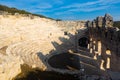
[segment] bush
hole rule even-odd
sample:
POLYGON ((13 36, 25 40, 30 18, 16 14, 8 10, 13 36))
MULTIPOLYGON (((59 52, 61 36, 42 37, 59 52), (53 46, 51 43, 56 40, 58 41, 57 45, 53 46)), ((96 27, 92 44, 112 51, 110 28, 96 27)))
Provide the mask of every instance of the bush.
POLYGON ((120 21, 115 21, 113 25, 114 27, 118 27, 120 30, 120 21))

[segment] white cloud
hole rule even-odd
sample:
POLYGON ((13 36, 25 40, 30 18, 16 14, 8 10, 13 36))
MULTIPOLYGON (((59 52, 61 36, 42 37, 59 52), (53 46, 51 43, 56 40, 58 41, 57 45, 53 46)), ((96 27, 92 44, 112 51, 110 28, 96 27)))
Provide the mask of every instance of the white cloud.
POLYGON ((54 11, 58 11, 58 12, 54 14, 56 15, 62 15, 67 14, 71 12, 71 13, 76 12, 90 12, 94 11, 103 10, 110 8, 115 8, 112 6, 118 3, 120 3, 120 0, 116 1, 112 0, 95 0, 97 1, 83 3, 75 3, 65 6, 59 7, 61 8, 54 9, 54 11), (64 10, 62 9, 66 10, 63 12, 61 11, 60 13, 59 10, 64 10))
POLYGON ((88 8, 76 9, 70 10, 72 11, 76 11, 79 12, 77 11, 87 12, 96 11, 105 9, 109 7, 110 6, 101 6, 103 7, 98 7, 88 8))
POLYGON ((63 15, 66 14, 64 15, 68 14, 72 14, 72 12, 68 11, 63 11, 61 12, 55 12, 54 16, 55 15, 63 15))
POLYGON ((62 12, 56 12, 55 15, 62 15, 73 14, 75 12, 82 12, 80 11, 84 12, 88 12, 101 10, 109 8, 109 6, 103 6, 101 7, 92 7, 80 8, 76 8, 70 9, 66 11, 62 12))
POLYGON ((44 3, 40 4, 36 6, 35 7, 39 9, 46 9, 53 8, 51 7, 53 6, 48 3, 44 3))
POLYGON ((60 7, 60 9, 67 8, 78 8, 87 6, 92 5, 98 4, 100 1, 94 1, 96 2, 92 2, 80 3, 76 3, 66 6, 60 7))
POLYGON ((25 9, 33 13, 41 13, 50 12, 53 6, 51 4, 47 3, 38 3, 37 5, 33 5, 29 7, 28 7, 25 9))
POLYGON ((61 0, 55 0, 54 3, 59 4, 63 4, 63 1, 61 0))
POLYGON ((92 6, 98 5, 98 6, 102 5, 100 6, 105 5, 110 5, 118 3, 120 3, 120 1, 118 0, 119 1, 109 0, 98 0, 96 1, 83 3, 76 3, 69 5, 60 7, 60 9, 61 9, 65 8, 63 9, 68 8, 79 8, 89 6, 87 7, 92 6))
POLYGON ((109 5, 113 4, 120 3, 120 0, 115 0, 117 1, 113 0, 99 0, 101 1, 100 4, 105 5, 109 5))

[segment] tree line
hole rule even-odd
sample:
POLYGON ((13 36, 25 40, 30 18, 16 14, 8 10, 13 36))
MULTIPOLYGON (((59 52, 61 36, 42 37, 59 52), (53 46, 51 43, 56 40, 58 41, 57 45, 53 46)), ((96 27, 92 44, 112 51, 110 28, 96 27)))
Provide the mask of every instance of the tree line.
POLYGON ((115 21, 113 25, 114 27, 118 27, 120 30, 120 21, 115 21))
POLYGON ((24 10, 20 10, 16 8, 13 7, 11 8, 7 6, 3 5, 0 4, 0 11, 4 11, 12 14, 13 16, 15 13, 24 14, 29 14, 37 16, 44 18, 46 18, 53 19, 39 14, 35 14, 28 12, 24 10))

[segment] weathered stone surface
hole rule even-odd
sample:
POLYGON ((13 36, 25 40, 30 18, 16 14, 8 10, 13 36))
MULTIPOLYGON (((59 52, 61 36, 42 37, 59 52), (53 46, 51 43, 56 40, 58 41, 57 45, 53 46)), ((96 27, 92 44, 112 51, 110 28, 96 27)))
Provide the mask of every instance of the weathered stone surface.
POLYGON ((88 27, 92 27, 92 22, 91 21, 87 21, 87 25, 88 27))
POLYGON ((105 14, 104 21, 104 25, 108 27, 113 27, 113 19, 109 14, 105 14))
POLYGON ((93 20, 92 23, 92 27, 95 28, 96 28, 96 20, 93 20))
POLYGON ((76 29, 84 28, 85 26, 85 22, 78 22, 70 21, 57 23, 56 21, 51 20, 43 18, 38 17, 34 17, 30 15, 26 17, 21 15, 15 14, 17 15, 8 15, 8 17, 4 17, 3 15, 0 15, 0 50, 2 57, 1 55, 0 66, 1 64, 0 71, 0 80, 10 80, 14 77, 21 72, 20 67, 20 65, 25 63, 26 64, 34 68, 38 67, 38 68, 42 70, 46 70, 47 68, 46 64, 44 60, 44 59, 47 54, 54 53, 55 50, 57 49, 59 52, 60 53, 64 52, 70 48, 74 48, 75 43, 74 38, 70 40, 68 35, 64 35, 64 31, 68 31, 68 34, 72 34, 74 35, 76 31, 76 29), (66 42, 66 38, 68 40, 67 43, 61 46, 58 46, 64 42, 66 42), (6 46, 9 46, 5 49, 2 49, 6 46), (60 37, 61 39, 61 40, 59 39, 60 37), (62 38, 63 36, 63 40, 62 38), (6 57, 3 57, 4 56, 6 57))
MULTIPOLYGON (((92 27, 96 27, 96 26, 99 27, 113 27, 113 19, 109 14, 105 14, 105 16, 104 17, 100 16, 98 17, 94 20, 92 22, 92 27)), ((89 24, 88 27, 91 27, 91 25, 88 23, 89 24)))
POLYGON ((113 71, 120 71, 119 64, 120 57, 118 57, 118 56, 120 52, 119 48, 120 46, 120 31, 113 28, 112 29, 113 20, 111 16, 107 14, 103 17, 99 17, 93 21, 88 21, 90 22, 84 21, 56 21, 43 18, 37 17, 31 15, 27 16, 19 15, 18 14, 13 16, 9 15, 6 17, 2 16, 4 15, 0 15, 0 80, 10 80, 14 77, 21 72, 20 65, 24 64, 24 63, 32 67, 32 68, 36 68, 37 67, 42 70, 47 70, 48 68, 46 60, 46 56, 51 55, 57 54, 69 51, 72 53, 72 52, 76 51, 80 52, 81 56, 80 56, 83 62, 81 62, 85 67, 85 68, 88 72, 90 68, 91 70, 92 71, 99 72, 100 69, 97 67, 100 67, 102 62, 104 62, 102 66, 104 70, 108 70, 106 66, 109 59, 108 59, 109 57, 111 61, 110 68, 113 71), (80 44, 78 40, 83 37, 86 37, 88 40, 88 45, 89 43, 88 49, 80 47, 78 44, 80 44), (99 66, 93 65, 96 64, 96 61, 97 61, 99 66), (106 54, 109 50, 110 54, 106 54), (87 61, 92 60, 92 62, 87 61), (7 45, 7 48, 3 48, 6 47, 7 45), (95 60, 92 58, 97 59, 95 60), (100 50, 97 49, 102 49, 100 50))
POLYGON ((97 17, 97 27, 102 27, 103 25, 103 17, 97 17))
MULTIPOLYGON (((96 47, 100 50, 93 49, 93 53, 95 51, 99 51, 100 55, 101 55, 104 62, 104 68, 106 68, 107 70, 107 65, 109 64, 107 64, 110 60, 110 65, 109 63, 110 68, 109 69, 111 69, 113 71, 120 71, 120 69, 118 67, 119 65, 117 64, 120 64, 119 59, 120 59, 119 54, 120 53, 118 48, 119 48, 120 43, 119 39, 120 41, 119 34, 119 30, 114 28, 113 25, 113 18, 108 14, 107 14, 103 17, 97 17, 97 26, 100 27, 93 30, 93 28, 89 27, 90 28, 89 31, 91 38, 93 39, 91 44, 95 47, 96 47), (100 47, 97 42, 96 44, 92 44, 95 42, 93 41, 98 42, 98 41, 102 43, 101 44, 100 47), (108 50, 111 55, 108 56, 107 52, 108 50), (95 45, 97 44, 97 46, 95 45)), ((91 26, 94 27, 94 26, 95 25, 91 26)))
POLYGON ((21 66, 23 64, 23 62, 20 58, 19 56, 15 56, 9 55, 10 56, 2 55, 0 53, 0 58, 3 59, 1 63, 0 64, 0 80, 12 80, 13 76, 14 77, 21 72, 20 64, 21 66))

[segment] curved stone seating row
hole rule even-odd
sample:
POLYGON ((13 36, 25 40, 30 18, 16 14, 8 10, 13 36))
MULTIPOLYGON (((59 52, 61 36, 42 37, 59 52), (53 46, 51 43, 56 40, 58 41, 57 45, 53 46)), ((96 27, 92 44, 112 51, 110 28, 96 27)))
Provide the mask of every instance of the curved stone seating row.
MULTIPOLYGON (((103 75, 101 73, 103 72, 100 70, 98 65, 96 61, 90 57, 76 53, 73 53, 73 55, 75 55, 79 58, 80 62, 77 64, 81 64, 79 65, 83 66, 84 69, 86 74, 89 75, 103 75)), ((47 65, 49 68, 49 70, 56 71, 64 74, 65 73, 76 74, 74 73, 78 74, 76 73, 81 73, 79 68, 79 70, 71 70, 59 68, 56 68, 50 65, 49 63, 49 59, 57 55, 60 55, 58 54, 53 54, 47 57, 48 58, 47 61, 47 65)), ((51 61, 55 64, 57 59, 59 58, 54 58, 56 59, 51 61)), ((74 58, 76 59, 76 58, 72 56, 70 60, 74 58)), ((58 65, 62 64, 60 65, 64 65, 61 63, 59 64, 58 65)), ((60 59, 62 60, 66 59, 65 57, 64 59, 60 59)), ((70 53, 69 53, 70 55, 72 54, 70 53)), ((60 60, 57 61, 60 62, 60 60)), ((67 66, 69 65, 67 64, 66 64, 67 66)), ((70 62, 73 63, 75 62, 70 62)))
POLYGON ((82 50, 82 48, 77 50, 79 51, 78 52, 83 55, 91 57, 95 56, 86 50, 82 50))
POLYGON ((7 36, 3 35, 6 37, 1 37, 0 40, 0 49, 5 46, 7 46, 16 42, 22 41, 21 40, 19 35, 13 35, 15 36, 11 35, 7 36))
MULTIPOLYGON (((60 69, 56 69, 47 65, 44 64, 48 64, 48 63, 44 61, 45 60, 40 57, 38 57, 40 56, 36 53, 43 52, 42 55, 50 54, 48 53, 53 49, 54 49, 53 45, 49 42, 38 40, 29 40, 27 41, 19 42, 15 44, 13 44, 9 46, 8 47, 6 51, 6 54, 12 58, 16 59, 15 57, 16 57, 20 58, 17 60, 20 60, 24 62, 17 65, 17 66, 19 65, 18 69, 19 67, 20 69, 20 64, 23 64, 24 63, 35 68, 35 67, 39 67, 42 71, 43 70, 47 69, 47 67, 51 68, 52 70, 57 71, 63 73, 65 73, 60 69), (47 47, 47 45, 51 45, 49 46, 50 48, 47 47)), ((85 53, 87 52, 82 50, 81 51, 80 53, 75 53, 75 55, 77 55, 80 59, 81 64, 83 65, 86 73, 91 74, 97 73, 99 74, 101 73, 99 69, 97 68, 99 67, 96 62, 97 61, 93 60, 91 56, 92 56, 89 52, 85 53)), ((7 59, 6 63, 7 61, 7 63, 1 64, 3 65, 10 66, 12 65, 8 65, 8 62, 10 62, 11 64, 15 64, 17 62, 9 59, 7 59)), ((74 72, 67 70, 65 71, 69 73, 74 73, 74 72)), ((79 73, 79 71, 76 71, 76 73, 79 73)), ((4 69, 3 66, 2 68, 4 69)), ((7 68, 6 70, 8 70, 7 68)))
MULTIPOLYGON (((40 40, 37 40, 33 41, 26 41, 17 43, 8 47, 7 52, 8 55, 19 56, 24 62, 25 63, 29 65, 34 67, 38 67, 42 69, 44 68, 42 67, 46 68, 46 67, 40 59, 40 57, 38 57, 37 53, 41 51, 41 46, 43 42, 40 41, 40 40)), ((93 61, 90 57, 82 56, 84 55, 80 55, 78 56, 82 59, 80 60, 86 63, 86 64, 93 65, 96 67, 97 67, 95 61, 94 63, 94 59, 93 61), (84 60, 87 59, 89 60, 84 60)))
POLYGON ((44 51, 46 52, 41 54, 45 55, 48 54, 50 50, 51 50, 55 47, 52 47, 48 46, 51 47, 47 49, 44 45, 47 44, 47 45, 51 45, 51 46, 53 45, 45 41, 35 40, 31 40, 33 41, 28 41, 20 42, 16 44, 12 45, 8 47, 6 52, 7 52, 8 55, 19 56, 24 62, 24 63, 29 65, 30 66, 34 67, 38 67, 43 70, 47 69, 46 68, 46 67, 43 63, 43 62, 40 58, 37 53, 42 52, 40 51, 44 52, 44 51), (43 46, 40 45, 44 44, 43 45, 43 46))
POLYGON ((85 63, 96 67, 97 68, 99 68, 99 66, 97 62, 95 62, 97 61, 92 58, 88 56, 83 55, 76 53, 77 56, 79 56, 80 60, 81 61, 85 63))
POLYGON ((0 58, 2 61, 0 64, 0 80, 13 80, 11 79, 17 75, 17 74, 21 72, 20 64, 23 64, 23 61, 19 58, 21 57, 15 56, 15 57, 10 55, 6 55, 0 54, 0 58), (13 71, 13 69, 14 69, 14 70, 13 71))
POLYGON ((88 75, 102 75, 102 71, 98 68, 92 65, 82 62, 80 62, 84 69, 84 73, 88 75))

